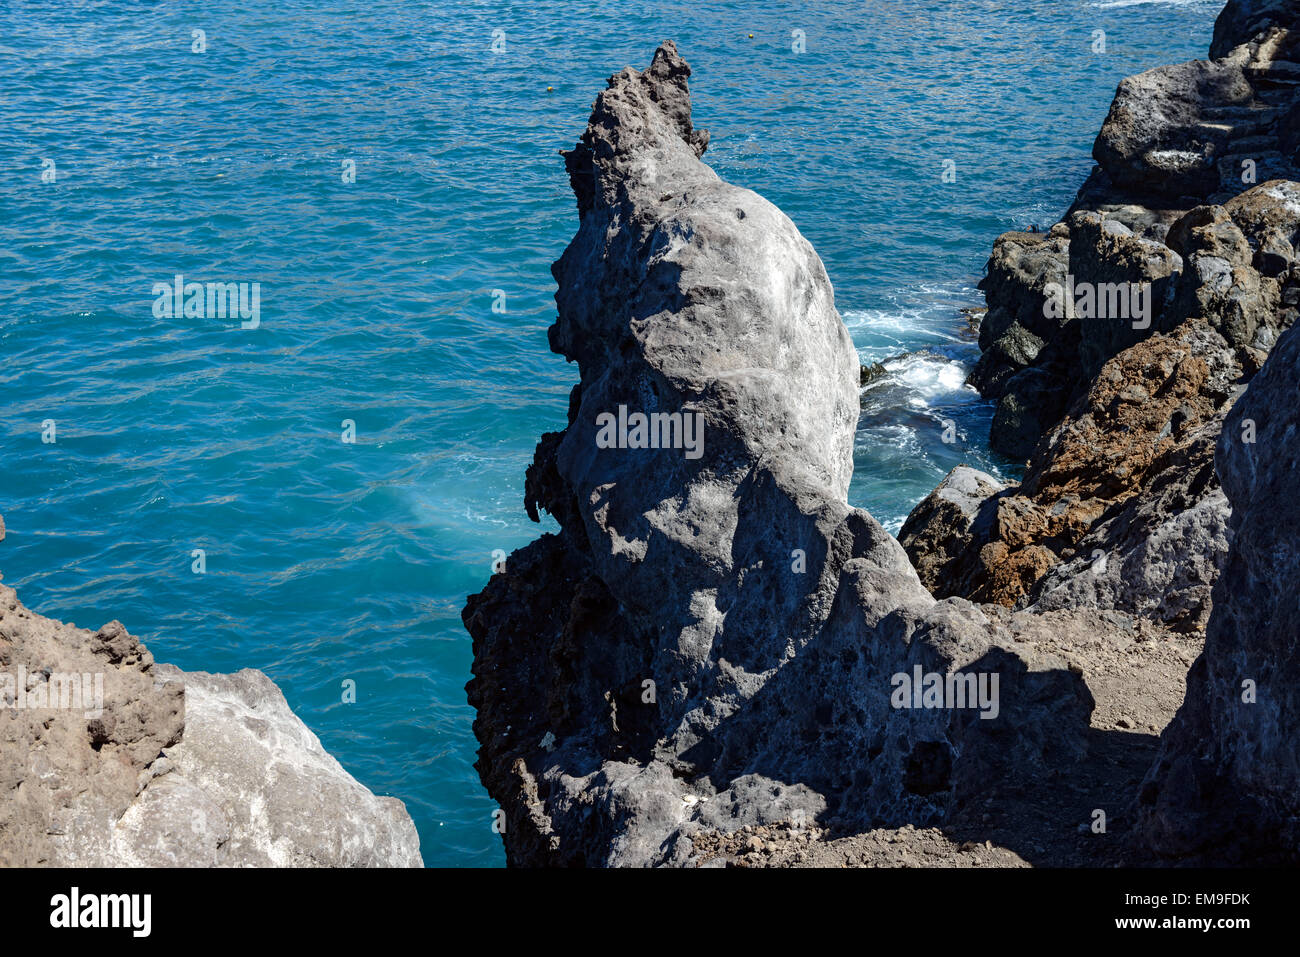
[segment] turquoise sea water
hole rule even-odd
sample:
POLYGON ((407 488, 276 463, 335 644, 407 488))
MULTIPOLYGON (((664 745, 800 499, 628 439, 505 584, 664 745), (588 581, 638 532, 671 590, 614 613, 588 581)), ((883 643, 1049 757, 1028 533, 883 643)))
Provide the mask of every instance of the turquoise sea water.
POLYGON ((659 39, 673 37, 692 66, 696 122, 713 134, 707 159, 726 180, 755 189, 786 211, 822 255, 863 360, 884 360, 892 375, 865 394, 852 497, 893 529, 954 463, 1008 469, 983 448, 991 410, 961 383, 974 348, 959 333, 992 239, 1004 229, 1054 221, 1090 168, 1089 149, 1121 76, 1204 53, 1219 2, 881 0, 793 5, 786 11, 740 2, 466 3, 301 1, 8 3, 0 9, 0 508, 8 527, 0 568, 31 608, 91 628, 118 617, 160 658, 192 670, 264 669, 339 761, 368 787, 408 803, 429 865, 499 865, 504 859, 476 773, 465 686, 472 656, 458 610, 489 576, 493 550, 517 548, 539 534, 521 508, 523 474, 540 433, 562 427, 575 371, 545 345, 554 309, 550 268, 577 225, 558 150, 573 143, 606 76, 628 64, 645 67, 659 39), (186 280, 260 283, 260 320, 155 316, 153 283, 186 280), (958 424, 960 443, 939 442, 944 418, 958 424), (357 703, 341 703, 344 680, 357 682, 357 703), (1094 30, 1106 31, 1106 53, 1093 53, 1094 30), (194 549, 205 551, 206 574, 193 572, 194 549), (355 422, 356 443, 342 441, 344 419, 355 422))

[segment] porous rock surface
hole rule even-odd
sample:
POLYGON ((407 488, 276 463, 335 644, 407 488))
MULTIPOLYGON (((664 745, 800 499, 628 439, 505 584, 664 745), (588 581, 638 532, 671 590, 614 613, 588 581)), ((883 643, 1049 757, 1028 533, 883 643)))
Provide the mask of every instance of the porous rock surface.
POLYGON ((263 673, 248 669, 229 675, 188 672, 156 662, 150 652, 116 620, 93 632, 41 616, 23 606, 13 589, 0 584, 0 866, 130 867, 135 866, 421 866, 418 836, 401 800, 373 795, 345 771, 289 707, 278 687, 263 673), (68 676, 77 676, 81 699, 73 698, 68 676))
POLYGON ((968 504, 969 520, 918 505, 899 535, 931 593, 1025 608, 1097 607, 1150 616, 1179 631, 1202 633, 1211 609, 1211 590, 1230 543, 1229 507, 1213 471, 1214 444, 1226 414, 1300 310, 1300 181, 1264 176, 1297 175, 1285 145, 1291 129, 1279 116, 1297 102, 1300 78, 1291 59, 1300 30, 1300 4, 1231 0, 1216 23, 1210 61, 1154 70, 1123 82, 1094 150, 1099 164, 1064 219, 1045 234, 1009 233, 996 240, 983 285, 989 308, 980 331, 981 356, 970 381, 998 403, 991 433, 993 447, 1028 460, 1023 480, 968 504), (1048 308, 1051 283, 1103 292, 1140 288, 1150 297, 1146 316, 1048 308), (1169 158, 1191 145, 1206 158, 1183 168, 1169 158), (1240 176, 1242 158, 1254 157, 1251 177, 1240 176), (942 561, 937 564, 932 541, 943 541, 942 561))
MULTIPOLYGON (((1229 0, 1217 22, 1209 60, 1153 71, 1123 82, 1094 151, 1099 164, 1064 219, 1046 234, 1009 233, 997 240, 983 287, 989 304, 973 383, 1000 403, 991 434, 996 448, 1029 458, 1023 480, 941 509, 956 473, 912 513, 900 536, 931 593, 999 604, 1036 618, 1086 609, 1123 615, 1181 649, 1204 647, 1187 679, 1186 696, 1139 788, 1129 774, 1118 789, 1131 793, 1122 817, 1131 843, 1116 860, 1213 864, 1299 861, 1295 684, 1296 618, 1294 571, 1297 366, 1300 350, 1293 327, 1300 312, 1300 183, 1296 182, 1300 7, 1294 0, 1229 0), (1043 309, 1049 282, 1139 284, 1153 290, 1147 323, 1043 309)), ((1161 671, 1142 664, 1118 678, 1129 701, 1161 671)), ((1089 685, 1100 698, 1108 691, 1089 674, 1089 685)))
POLYGON ((1185 701, 1163 737, 1159 757, 1148 774, 1139 800, 1141 829, 1159 853, 1202 863, 1300 863, 1300 754, 1295 735, 1300 717, 1300 559, 1296 545, 1300 519, 1300 496, 1296 495, 1300 449, 1300 332, 1293 328, 1281 338, 1262 370, 1229 415, 1218 440, 1217 468, 1231 511, 1233 546, 1214 589, 1214 612, 1208 624, 1204 650, 1189 674, 1185 701))
POLYGON ((1215 326, 1235 350, 1254 355, 1253 372, 1280 330, 1270 319, 1284 286, 1295 281, 1296 246, 1300 238, 1300 154, 1300 0, 1230 0, 1217 20, 1208 60, 1158 68, 1122 81, 1093 150, 1097 164, 1065 218, 1046 233, 1010 232, 997 239, 982 282, 989 309, 980 330, 981 359, 970 380, 984 395, 999 402, 989 441, 999 451, 1024 460, 1085 390, 1106 360, 1151 334, 1171 331, 1188 318, 1201 317, 1215 326), (1150 324, 1143 329, 1108 316, 1044 316, 1045 286, 1071 278, 1077 284, 1150 283, 1153 297, 1150 324))
MULTIPOLYGON (((526 480, 527 508, 551 512, 562 528, 517 551, 462 613, 475 645, 469 700, 476 709, 480 777, 505 812, 508 861, 518 865, 692 865, 713 861, 716 841, 741 829, 791 821, 848 831, 955 819, 999 781, 1023 788, 1086 755, 1094 698, 1077 670, 1023 630, 962 599, 937 601, 928 594, 898 543, 870 515, 846 504, 860 369, 820 260, 789 219, 758 195, 722 182, 699 158, 708 139, 691 125, 687 66, 667 42, 644 73, 625 68, 598 98, 582 140, 565 158, 581 215, 578 233, 555 266, 558 315, 550 344, 580 367, 565 430, 543 436, 526 480), (892 677, 919 666, 924 673, 996 674, 1000 682, 997 716, 953 708, 908 709, 891 706, 892 677), (635 411, 700 414, 705 424, 702 456, 689 458, 681 448, 601 448, 595 424, 621 405, 635 411)), ((1082 622, 1066 611, 1059 629, 1091 635, 1132 631, 1123 618, 1082 622)))
POLYGON ((1284 861, 1296 857, 1295 752, 1282 754, 1295 721, 1290 533, 1298 526, 1282 496, 1295 465, 1284 389, 1294 390, 1293 326, 1300 308, 1300 184, 1294 161, 1296 2, 1230 0, 1216 26, 1211 60, 1153 72, 1122 83, 1095 152, 1099 165, 1064 218, 1048 232, 1004 234, 989 261, 975 385, 997 401, 993 446, 1029 460, 1022 481, 1009 484, 960 466, 912 513, 895 543, 867 513, 846 506, 856 386, 876 372, 857 369, 820 262, 790 221, 758 196, 721 182, 701 161, 708 137, 691 125, 686 66, 667 43, 647 71, 623 70, 598 99, 580 144, 565 156, 580 215, 579 233, 556 265, 558 315, 550 345, 580 367, 565 430, 543 436, 526 479, 525 509, 553 514, 561 529, 518 551, 462 612, 476 655, 470 685, 482 781, 504 810, 506 857, 514 865, 851 866, 1105 865, 1241 859, 1262 846, 1284 861), (906 709, 889 700, 892 678, 919 665, 924 672, 998 675, 999 718, 953 708, 906 709), (596 424, 616 408, 703 416, 704 453, 598 446, 596 424), (1142 288, 1150 309, 1139 317, 1043 307, 1051 287, 1142 288), (1224 448, 1258 391, 1277 412, 1266 422, 1275 464, 1224 448), (1256 677, 1263 706, 1238 708, 1242 675, 1256 677), (1266 562, 1281 563, 1280 586, 1267 596, 1266 562), (1233 510, 1246 493, 1265 502, 1244 517, 1233 510))

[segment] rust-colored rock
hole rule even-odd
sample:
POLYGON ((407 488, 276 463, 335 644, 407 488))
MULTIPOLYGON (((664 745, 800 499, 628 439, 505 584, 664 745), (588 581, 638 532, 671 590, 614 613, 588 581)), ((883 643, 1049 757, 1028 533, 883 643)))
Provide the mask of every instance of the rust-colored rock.
MULTIPOLYGON (((984 502, 967 507, 972 514, 955 536, 964 536, 964 547, 949 534, 941 567, 922 580, 939 597, 957 596, 1008 606, 1025 603, 1044 576, 1062 561, 1074 557, 1081 540, 1145 490, 1192 441, 1199 427, 1214 417, 1228 399, 1228 384, 1237 374, 1227 342, 1204 323, 1190 320, 1170 335, 1156 334, 1107 361, 1087 392, 1035 452, 1020 486, 990 493, 984 502)), ((910 518, 900 538, 919 568, 933 567, 938 531, 910 518)))

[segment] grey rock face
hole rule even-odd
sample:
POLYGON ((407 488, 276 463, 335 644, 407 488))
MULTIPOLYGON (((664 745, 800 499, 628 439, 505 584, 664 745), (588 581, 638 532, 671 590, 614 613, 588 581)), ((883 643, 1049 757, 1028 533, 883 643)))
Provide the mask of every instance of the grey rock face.
POLYGON ((692 835, 793 818, 859 826, 878 819, 939 820, 1006 773, 1027 776, 1083 752, 1092 696, 1064 661, 1022 642, 967 601, 934 602, 898 544, 871 516, 846 504, 860 369, 820 260, 787 217, 761 197, 723 182, 699 160, 707 138, 691 126, 686 64, 666 42, 648 70, 619 72, 596 101, 587 131, 565 161, 578 202, 581 227, 553 270, 559 284, 551 347, 580 365, 565 432, 543 436, 526 481, 527 508, 551 511, 563 529, 518 551, 462 613, 474 641, 474 676, 466 690, 476 710, 480 777, 506 813, 505 845, 512 864, 681 865, 693 859, 692 835), (948 707, 908 709, 891 704, 894 677, 913 670, 1000 680, 996 717, 948 707), (700 415, 704 441, 695 458, 680 448, 609 447, 599 430, 623 412, 700 415))
POLYGON ((1255 94, 1239 63, 1227 61, 1196 61, 1159 68, 1121 81, 1104 126, 1094 146, 1093 156, 1115 186, 1144 196, 1208 196, 1220 187, 1219 158, 1229 151, 1233 136, 1258 136, 1268 128, 1254 113, 1255 94))
POLYGON ((1300 101, 1300 7, 1292 0, 1229 0, 1217 21, 1208 60, 1159 68, 1122 81, 1093 152, 1105 180, 1114 189, 1142 197, 1146 206, 1161 197, 1184 208, 1220 192, 1237 193, 1243 185, 1271 178, 1300 178, 1288 147, 1288 115, 1300 101), (1249 160, 1252 178, 1242 178, 1249 160))
MULTIPOLYGON (((1069 233, 1062 227, 1049 235, 1008 232, 997 239, 980 285, 990 306, 979 327, 981 356, 971 374, 970 383, 989 398, 1024 394, 1032 383, 1028 378, 1013 384, 1012 379, 1030 367, 1043 371, 1053 384, 1069 375, 1064 368, 1078 348, 1070 318, 1049 319, 1044 308, 1048 284, 1067 285, 1069 272, 1069 233)), ((1027 457, 1038 435, 1063 412, 1066 398, 1057 388, 1045 406, 1038 406, 1038 414, 1048 421, 1029 427, 1023 440, 1011 436, 1008 424, 994 430, 1005 454, 1027 457)), ((1004 417, 1030 404, 1018 398, 1009 401, 1004 417)))
POLYGON ((188 674, 154 661, 150 653, 116 621, 94 632, 41 617, 22 606, 13 590, 0 585, 0 866, 420 866, 418 836, 400 800, 373 796, 324 751, 315 735, 292 713, 278 688, 261 672, 246 670, 233 675, 188 674))
POLYGON ((989 308, 980 335, 981 356, 970 383, 999 405, 989 440, 994 449, 1020 459, 1028 458, 1039 439, 1061 419, 1108 359, 1152 334, 1171 331, 1188 318, 1206 318, 1236 347, 1259 352, 1244 368, 1253 374, 1278 330, 1272 327, 1257 341, 1260 326, 1276 314, 1277 282, 1296 261, 1295 222, 1291 213, 1300 173, 1295 157, 1300 147, 1300 13, 1294 1, 1231 0, 1217 20, 1211 59, 1161 68, 1123 80, 1093 150, 1098 164, 1064 219, 1045 236, 1009 232, 997 240, 982 284, 989 308), (1136 327, 1107 315, 1044 317, 1046 284, 1065 282, 1067 274, 1078 285, 1151 284, 1151 321, 1136 327), (1219 206, 1231 224, 1210 237, 1204 209, 1219 206), (1250 254, 1235 240, 1234 230, 1246 235, 1250 254), (1194 226, 1201 228, 1196 242, 1186 243, 1194 226))
POLYGON ((1300 183, 1282 180, 1268 181, 1240 194, 1224 204, 1224 212, 1241 231, 1252 253, 1251 263, 1263 276, 1279 279, 1300 257, 1300 183))
MULTIPOLYGON (((1265 351, 1277 337, 1280 284, 1255 270, 1256 255, 1241 228, 1234 222, 1226 207, 1211 206, 1194 208, 1171 228, 1170 239, 1185 256, 1187 268, 1178 279, 1170 311, 1176 315, 1203 317, 1236 349, 1256 348, 1265 351)), ((1283 240, 1281 230, 1260 230, 1256 235, 1255 247, 1260 249, 1260 263, 1272 255, 1284 260, 1275 267, 1278 274, 1289 266, 1288 255, 1295 255, 1288 240, 1283 240)), ((1234 209, 1243 215, 1257 203, 1251 196, 1296 185, 1279 183, 1258 187, 1233 199, 1234 209)))
POLYGON ((1158 331, 1170 331, 1182 321, 1179 316, 1167 317, 1165 305, 1175 278, 1183 269, 1182 256, 1162 243, 1137 236, 1125 225, 1095 213, 1080 211, 1070 219, 1070 274, 1095 287, 1095 307, 1078 318, 1080 372, 1087 381, 1095 377, 1107 360, 1158 331), (1137 287, 1138 297, 1134 303, 1133 289, 1137 287), (1139 311, 1147 313, 1139 318, 1139 311))
POLYGON ((643 79, 625 70, 599 98, 588 131, 568 162, 576 193, 594 197, 577 234, 555 266, 559 318, 551 333, 551 347, 577 362, 582 377, 569 427, 555 449, 555 466, 566 488, 576 497, 596 572, 628 612, 652 616, 657 626, 697 631, 696 646, 675 653, 661 680, 697 682, 707 657, 718 591, 734 578, 735 539, 750 540, 749 562, 789 565, 789 548, 778 556, 767 551, 773 538, 795 543, 821 522, 831 527, 848 517, 847 506, 827 509, 821 500, 845 499, 852 468, 852 432, 858 416, 858 358, 836 311, 829 281, 817 255, 783 214, 757 194, 725 184, 697 158, 703 138, 690 130, 685 65, 662 50, 643 79), (621 406, 633 413, 699 416, 703 449, 696 459, 683 447, 634 450, 598 448, 599 416, 617 416, 621 406), (806 508, 770 513, 774 529, 744 528, 740 506, 750 497, 807 497, 806 508))
POLYGON ((289 707, 278 687, 263 673, 249 668, 233 674, 187 673, 163 664, 154 670, 160 680, 184 685, 185 727, 180 742, 164 750, 148 769, 149 781, 113 829, 112 842, 102 860, 107 865, 176 866, 339 867, 422 867, 417 832, 401 800, 375 796, 347 773, 289 707))
POLYGON ((1295 493, 1300 444, 1300 329, 1283 334, 1264 366, 1229 415, 1218 443, 1217 470, 1231 508, 1232 545, 1217 585, 1203 653, 1190 672, 1185 702, 1163 737, 1161 753, 1144 786, 1139 807, 1146 837, 1159 852, 1182 857, 1204 853, 1216 861, 1300 861, 1300 753, 1293 738, 1300 712, 1296 690, 1300 685, 1300 564, 1296 557, 1295 534, 1300 525, 1300 498, 1295 493))
POLYGON ((958 571, 952 567, 955 559, 968 549, 976 535, 972 530, 985 503, 1005 489, 1004 484, 988 474, 967 466, 958 466, 951 471, 934 491, 914 509, 899 532, 898 538, 928 590, 935 593, 958 571))

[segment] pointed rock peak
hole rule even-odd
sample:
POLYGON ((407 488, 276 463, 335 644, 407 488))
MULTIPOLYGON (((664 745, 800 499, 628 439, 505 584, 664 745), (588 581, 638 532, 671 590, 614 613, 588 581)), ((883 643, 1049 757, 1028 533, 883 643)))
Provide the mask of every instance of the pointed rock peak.
POLYGON ((598 95, 585 132, 573 150, 562 151, 581 215, 593 207, 599 196, 602 205, 614 202, 621 183, 628 177, 638 156, 655 150, 671 153, 678 143, 684 143, 698 160, 708 146, 708 132, 693 128, 688 80, 692 71, 671 40, 666 40, 657 48, 650 66, 643 72, 627 67, 610 77, 606 89, 598 95))

